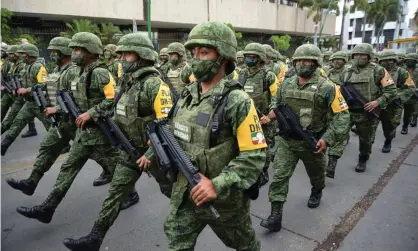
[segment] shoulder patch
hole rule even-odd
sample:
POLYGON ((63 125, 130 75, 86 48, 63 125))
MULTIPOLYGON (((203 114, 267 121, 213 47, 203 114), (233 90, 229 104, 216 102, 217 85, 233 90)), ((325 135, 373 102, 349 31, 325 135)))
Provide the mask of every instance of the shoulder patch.
POLYGON ((341 93, 340 86, 336 85, 334 85, 335 94, 334 99, 331 105, 331 107, 334 113, 336 113, 344 111, 348 109, 348 106, 344 98, 341 93))
POLYGON ((390 75, 387 71, 388 70, 384 69, 384 76, 381 80, 380 82, 382 86, 383 87, 384 87, 394 84, 394 82, 390 75))
POLYGON ((38 83, 44 83, 47 79, 48 75, 46 69, 42 64, 36 76, 36 78, 38 83))
POLYGON ((172 104, 171 94, 169 86, 160 79, 160 84, 158 92, 154 100, 154 105, 153 105, 156 118, 157 119, 159 119, 167 117, 172 107, 173 103, 172 104))
POLYGON ((415 87, 415 84, 411 77, 409 73, 408 72, 408 77, 405 82, 405 85, 415 87))

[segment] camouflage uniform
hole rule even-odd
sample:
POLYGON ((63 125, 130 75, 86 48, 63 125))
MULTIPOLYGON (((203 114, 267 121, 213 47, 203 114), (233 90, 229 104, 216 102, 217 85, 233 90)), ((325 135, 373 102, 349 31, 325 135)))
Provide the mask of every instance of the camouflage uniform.
POLYGON ((246 66, 245 64, 243 51, 238 51, 237 54, 237 62, 235 70, 238 74, 239 73, 241 69, 245 68, 246 66))
POLYGON ((187 82, 184 82, 182 78, 182 73, 188 66, 185 60, 186 55, 184 45, 177 42, 169 44, 167 49, 167 53, 169 56, 169 65, 168 70, 166 74, 168 78, 175 90, 178 95, 181 94, 187 82), (177 56, 176 60, 172 57, 176 57, 177 56))
POLYGON ((404 109, 403 124, 401 134, 408 134, 408 127, 411 123, 411 126, 415 125, 416 127, 416 122, 418 110, 418 96, 417 98, 418 92, 418 70, 417 66, 418 60, 418 53, 408 53, 405 58, 405 63, 406 69, 409 73, 412 79, 415 84, 415 91, 416 95, 414 95, 408 100, 404 104, 404 109))
POLYGON ((331 67, 332 69, 332 65, 330 59, 330 58, 333 53, 330 51, 328 51, 322 54, 322 59, 323 61, 322 66, 325 71, 328 71, 331 67))
POLYGON ((404 60, 406 56, 406 53, 402 52, 396 52, 396 57, 397 55, 398 59, 397 65, 402 68, 406 69, 406 67, 404 63, 404 60))
MULTIPOLYGON (((343 83, 348 82, 361 93, 365 97, 370 101, 378 101, 380 109, 385 109, 387 105, 391 102, 396 95, 396 87, 389 73, 384 68, 369 61, 373 54, 373 49, 371 45, 366 43, 356 45, 354 49, 352 50, 353 64, 342 73, 340 80, 343 83), (367 60, 354 59, 354 54, 363 54, 368 55, 369 59, 367 60)), ((367 166, 367 162, 371 153, 375 137, 375 133, 379 122, 378 118, 377 118, 364 112, 364 107, 358 103, 349 104, 350 116, 350 129, 354 124, 357 128, 359 139, 359 161, 356 167, 356 172, 364 172, 367 166)))
MULTIPOLYGON (((145 66, 123 73, 130 78, 123 77, 121 88, 122 93, 118 95, 114 120, 129 139, 133 139, 135 145, 139 153, 143 154, 148 147, 145 128, 148 123, 155 119, 160 119, 166 117, 172 105, 169 87, 159 77, 159 72, 152 66, 157 59, 157 55, 152 52, 152 42, 145 36, 138 33, 124 35, 118 43, 116 52, 136 52, 139 58, 149 61, 150 66, 145 66)), ((103 203, 102 209, 96 221, 90 234, 77 240, 69 239, 64 240, 64 245, 73 250, 78 250, 83 246, 90 245, 88 250, 99 250, 101 244, 106 233, 118 216, 123 202, 128 196, 142 172, 137 167, 134 159, 129 156, 127 152, 121 150, 119 158, 120 160, 116 167, 114 175, 109 190, 109 194, 103 203)), ((160 177, 153 168, 152 172, 156 178, 160 177)))
MULTIPOLYGON (((112 109, 115 92, 115 82, 111 74, 98 59, 83 67, 82 75, 75 77, 70 85, 71 92, 83 115, 86 111, 91 117, 85 128, 78 128, 68 158, 62 165, 55 184, 51 192, 45 201, 40 205, 32 208, 20 207, 16 210, 25 217, 38 219, 40 222, 49 223, 57 207, 64 197, 77 175, 89 158, 93 158, 94 154, 113 160, 115 165, 118 154, 118 151, 112 148, 107 138, 97 124, 93 123, 112 109)), ((70 48, 83 48, 93 55, 99 57, 102 53, 102 45, 100 40, 96 35, 86 32, 79 32, 74 35, 69 45, 70 48)), ((85 59, 83 54, 72 54, 72 61, 78 60, 78 64, 82 64, 85 59)), ((114 165, 110 168, 114 169, 114 165)))
MULTIPOLYGON (((181 172, 177 176, 177 181, 173 185, 169 209, 169 214, 164 224, 164 230, 169 242, 169 250, 193 250, 198 236, 208 224, 226 246, 238 250, 260 250, 260 243, 252 226, 250 214, 250 198, 243 192, 255 183, 261 171, 265 158, 265 150, 266 146, 253 103, 247 94, 241 90, 238 83, 224 78, 215 86, 202 95, 199 80, 187 86, 182 97, 178 102, 170 124, 180 126, 185 131, 174 131, 174 135, 184 135, 178 138, 180 144, 183 149, 191 158, 196 160, 196 165, 202 174, 211 179, 216 191, 217 199, 213 201, 213 205, 221 215, 219 219, 215 219, 208 207, 201 207, 197 208, 189 198, 189 191, 187 182, 181 172), (211 141, 212 119, 215 112, 212 101, 214 96, 225 94, 229 92, 223 114, 224 122, 219 129, 219 136, 211 141), (196 124, 196 119, 199 114, 206 114, 209 120, 200 125, 196 124), (252 138, 250 128, 254 129, 252 138)), ((208 22, 195 26, 192 30, 185 45, 188 50, 198 46, 208 46, 216 48, 219 56, 228 61, 225 72, 229 75, 235 67, 237 42, 234 34, 227 26, 219 22, 208 22)), ((199 61, 194 58, 190 61, 195 73, 205 74, 207 68, 203 68, 199 61)), ((220 67, 212 66, 211 70, 214 74, 220 67)))
POLYGON ((116 50, 116 45, 112 44, 109 44, 105 46, 104 51, 104 56, 107 61, 107 63, 106 64, 108 69, 112 74, 116 81, 121 77, 122 73, 122 67, 119 61, 116 57, 117 57, 116 50))
POLYGON ((393 102, 389 103, 384 110, 381 111, 380 118, 382 123, 382 127, 385 138, 385 142, 381 152, 385 153, 390 152, 391 148, 391 140, 395 137, 396 133, 396 128, 399 126, 403 108, 402 104, 406 102, 411 98, 414 93, 415 89, 415 85, 412 79, 409 74, 405 69, 400 67, 396 65, 398 59, 395 52, 389 51, 385 51, 380 54, 379 61, 380 65, 384 67, 390 74, 393 80, 395 81, 397 89, 397 94, 393 102), (395 105, 395 100, 400 101, 400 105, 395 105))
MULTIPOLYGON (((17 45, 10 45, 7 51, 8 56, 7 61, 2 67, 1 73, 3 78, 5 79, 9 76, 13 75, 14 70, 15 72, 17 58, 15 54, 19 46, 17 45)), ((8 93, 5 89, 5 91, 2 91, 1 102, 1 106, 0 110, 1 114, 1 122, 4 119, 10 107, 12 106, 15 99, 14 95, 12 93, 8 93)))
MULTIPOLYGON (((300 87, 299 82, 299 77, 295 76, 284 81, 280 88, 271 108, 275 109, 278 104, 287 104, 292 111, 299 117, 303 127, 311 129, 313 136, 318 140, 323 139, 327 145, 333 145, 340 134, 346 134, 348 131, 349 117, 348 108, 340 93, 333 83, 326 78, 322 77, 316 69, 308 81, 300 87)), ((310 198, 308 202, 308 207, 313 208, 319 206, 325 184, 325 177, 324 173, 326 165, 326 159, 325 154, 314 154, 308 143, 302 140, 293 139, 291 134, 287 137, 279 133, 278 147, 273 165, 274 169, 274 175, 269 191, 269 200, 271 203, 271 215, 266 219, 261 222, 261 226, 265 227, 272 231, 280 231, 281 227, 282 213, 282 209, 288 193, 289 181, 299 160, 303 161, 312 186, 310 198)), ((317 46, 310 44, 306 44, 297 48, 294 54, 293 59, 294 64, 301 59, 314 61, 316 64, 312 66, 300 65, 295 65, 297 72, 299 67, 304 70, 302 67, 307 67, 311 70, 319 66, 321 52, 317 46)))
POLYGON ((37 47, 31 44, 24 44, 19 47, 16 53, 27 53, 33 61, 26 64, 25 68, 21 71, 22 87, 26 89, 26 94, 24 95, 25 103, 16 116, 7 132, 5 137, 1 144, 1 154, 4 156, 8 148, 15 140, 27 123, 34 119, 36 117, 42 122, 47 130, 49 129, 50 125, 47 121, 47 119, 34 101, 32 95, 32 88, 36 85, 38 85, 45 89, 45 82, 48 76, 46 69, 42 64, 35 61, 36 58, 39 57, 39 51, 37 47))
MULTIPOLYGON (((244 56, 251 55, 257 55, 259 62, 253 66, 247 65, 247 69, 240 71, 239 80, 240 84, 244 86, 244 89, 253 100, 259 116, 266 115, 269 113, 269 106, 274 96, 276 96, 278 86, 277 85, 277 78, 273 71, 269 70, 270 69, 262 64, 266 61, 266 51, 265 47, 257 43, 249 43, 244 50, 244 56)), ((267 124, 263 124, 262 127, 266 140, 267 145, 271 148, 273 148, 275 143, 274 138, 276 127, 274 121, 271 121, 267 124)), ((271 154, 267 154, 266 161, 263 170, 265 175, 268 175, 267 172, 272 157, 271 154)), ((267 183, 267 179, 262 183, 267 183)))
MULTIPOLYGON (((163 60, 160 58, 158 63, 157 65, 157 69, 161 71, 162 73, 166 74, 168 73, 169 65, 168 58, 163 60)), ((160 52, 159 56, 169 56, 167 52, 167 48, 164 48, 160 50, 160 52)))

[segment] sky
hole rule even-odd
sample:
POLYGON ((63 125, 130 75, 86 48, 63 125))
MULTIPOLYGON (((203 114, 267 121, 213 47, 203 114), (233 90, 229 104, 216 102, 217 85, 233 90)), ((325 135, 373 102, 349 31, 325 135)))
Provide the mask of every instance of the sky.
MULTIPOLYGON (((409 25, 409 19, 413 18, 415 12, 418 8, 418 0, 409 0, 408 3, 408 18, 407 22, 409 25)), ((335 30, 335 34, 340 34, 341 25, 342 19, 342 15, 341 15, 337 17, 337 18, 335 30)), ((342 14, 343 2, 345 1, 341 0, 340 0, 339 4, 341 12, 342 14)))

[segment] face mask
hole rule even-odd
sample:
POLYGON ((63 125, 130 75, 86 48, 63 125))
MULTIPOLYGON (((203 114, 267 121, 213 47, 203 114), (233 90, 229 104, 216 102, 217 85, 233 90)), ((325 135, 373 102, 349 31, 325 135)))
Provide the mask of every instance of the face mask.
POLYGON ((110 52, 105 52, 104 55, 105 60, 106 59, 110 59, 112 55, 111 54, 110 52))
POLYGON ((179 60, 178 56, 177 55, 173 55, 169 57, 169 62, 173 65, 177 65, 177 64, 179 60))
POLYGON ((59 63, 59 62, 61 59, 60 55, 57 53, 51 53, 50 56, 51 61, 53 61, 55 63, 59 63))
POLYGON ((24 63, 26 63, 28 59, 29 58, 25 56, 27 55, 22 54, 19 56, 19 60, 24 63))
POLYGON ((202 60, 194 58, 193 57, 190 61, 191 69, 196 79, 201 82, 208 82, 212 80, 218 72, 220 67, 220 63, 218 63, 218 59, 210 60, 202 60))
POLYGON ((76 64, 80 66, 83 64, 84 59, 84 55, 82 53, 78 54, 76 54, 72 53, 71 57, 71 61, 76 64))
POLYGON ((353 64, 354 66, 363 67, 367 65, 369 61, 368 59, 362 58, 354 58, 353 60, 353 64))
POLYGON ((252 67, 256 66, 258 62, 255 58, 251 57, 245 57, 245 63, 248 67, 252 67))
POLYGON ((125 73, 134 72, 138 67, 136 60, 135 62, 126 61, 122 61, 120 62, 122 66, 122 71, 125 73))
POLYGON ((3 59, 7 57, 7 53, 3 51, 1 53, 1 58, 3 59))
POLYGON ((309 66, 302 64, 296 64, 295 66, 295 70, 298 76, 305 78, 312 76, 315 71, 317 67, 315 64, 309 66))
POLYGON ((417 64, 417 62, 413 61, 406 61, 404 62, 407 67, 410 68, 415 69, 417 64))
POLYGON ((240 65, 244 64, 244 58, 238 58, 237 60, 237 64, 240 65))
POLYGON ((390 70, 394 68, 396 65, 396 63, 389 61, 383 61, 379 64, 387 70, 390 70))
POLYGON ((332 63, 334 68, 339 69, 341 69, 344 65, 345 63, 344 62, 336 61, 332 63))
POLYGON ((10 54, 8 57, 9 60, 14 63, 17 61, 17 57, 13 54, 10 54))

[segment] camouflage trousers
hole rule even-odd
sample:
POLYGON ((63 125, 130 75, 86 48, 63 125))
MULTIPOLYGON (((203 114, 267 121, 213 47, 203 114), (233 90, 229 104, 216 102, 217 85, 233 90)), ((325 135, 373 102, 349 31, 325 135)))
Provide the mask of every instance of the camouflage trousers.
POLYGON ((279 137, 277 143, 278 146, 273 164, 274 174, 269 189, 269 202, 285 202, 287 197, 289 186, 289 181, 292 176, 297 164, 299 160, 302 160, 309 178, 312 187, 319 190, 325 188, 325 170, 327 162, 325 154, 314 154, 311 149, 304 150, 302 149, 294 150, 289 142, 281 137, 279 137))
POLYGON ((349 133, 346 134, 341 137, 339 137, 335 142, 335 143, 328 148, 328 156, 335 156, 339 158, 341 157, 348 142, 350 137, 349 133))
POLYGON ((25 101, 21 99, 16 99, 9 109, 9 113, 7 115, 4 120, 2 120, 1 128, 1 132, 2 134, 8 130, 9 130, 14 120, 19 112, 22 108, 25 103, 25 101))
POLYGON ((4 94, 1 99, 1 111, 0 109, 1 115, 1 121, 3 121, 8 111, 11 107, 12 106, 15 99, 14 98, 11 93, 4 93, 4 94))
POLYGON ((385 110, 382 110, 380 114, 380 118, 382 123, 382 127, 385 139, 390 140, 394 139, 396 134, 396 129, 400 124, 401 117, 402 115, 402 111, 403 109, 396 106, 392 104, 391 104, 387 106, 385 110))
POLYGON ((414 103, 405 103, 404 106, 403 126, 403 127, 407 128, 409 125, 414 115, 417 111, 416 112, 417 107, 418 107, 416 102, 414 103))
POLYGON ((376 118, 363 112, 350 112, 350 128, 355 125, 357 129, 359 140, 359 149, 360 155, 367 156, 371 154, 372 150, 372 146, 374 142, 375 138, 376 130, 379 123, 379 120, 376 118))
MULTIPOLYGON (((275 144, 275 132, 276 128, 275 125, 275 121, 271 121, 270 123, 266 125, 262 125, 262 130, 263 130, 266 141, 266 143, 269 149, 273 148, 275 144)), ((270 151, 268 151, 266 155, 266 160, 263 170, 267 170, 269 168, 272 157, 270 153, 270 151)))
POLYGON ((28 123, 34 119, 35 117, 39 119, 43 124, 45 126, 46 130, 49 130, 50 124, 47 120, 46 116, 44 115, 34 103, 30 102, 26 102, 18 113, 12 124, 6 133, 6 136, 14 141, 18 136, 26 125, 28 123))
POLYGON ((198 208, 189 200, 187 191, 184 195, 182 203, 178 209, 170 205, 170 212, 164 224, 164 230, 168 240, 168 246, 170 251, 193 251, 198 237, 207 224, 227 247, 241 251, 257 251, 261 249, 260 243, 253 228, 250 213, 250 202, 248 198, 244 199, 243 204, 225 205, 224 208, 217 206, 216 207, 220 215, 220 219, 215 219, 211 212, 208 208, 198 208))
MULTIPOLYGON (((61 137, 60 139, 58 135, 56 129, 51 127, 41 142, 37 157, 36 157, 30 177, 37 185, 40 180, 47 171, 49 171, 52 166, 61 154, 61 150, 68 145, 70 141, 74 139, 76 130, 76 126, 69 122, 60 122, 59 127, 61 137)), ((110 173, 112 163, 100 154, 94 151, 91 158, 95 160, 103 169, 106 173, 110 173)))

